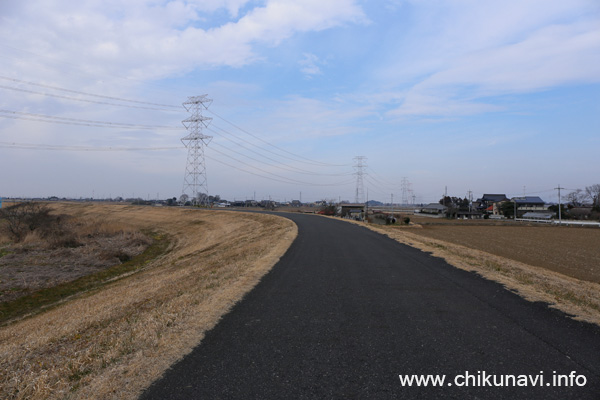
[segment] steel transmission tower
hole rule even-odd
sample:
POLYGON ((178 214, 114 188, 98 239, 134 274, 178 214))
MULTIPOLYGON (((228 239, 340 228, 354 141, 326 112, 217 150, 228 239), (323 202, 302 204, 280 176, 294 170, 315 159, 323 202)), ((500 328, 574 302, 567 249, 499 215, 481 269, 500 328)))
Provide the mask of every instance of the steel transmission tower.
POLYGON ((190 133, 180 140, 188 150, 187 160, 182 193, 182 198, 185 194, 193 204, 197 204, 203 206, 209 206, 209 201, 204 152, 204 146, 209 144, 212 137, 204 135, 202 132, 203 127, 207 127, 212 118, 202 116, 203 109, 207 109, 212 102, 206 95, 189 97, 183 104, 183 107, 192 115, 181 122, 190 133))
POLYGON ((402 205, 408 205, 409 203, 409 198, 411 194, 410 183, 406 177, 403 177, 401 182, 402 200, 402 205))
POLYGON ((356 169, 355 176, 356 174, 356 186, 355 203, 362 203, 365 201, 364 188, 363 177, 364 173, 363 168, 366 168, 367 166, 364 162, 367 158, 363 156, 357 156, 353 158, 355 162, 354 168, 356 169))

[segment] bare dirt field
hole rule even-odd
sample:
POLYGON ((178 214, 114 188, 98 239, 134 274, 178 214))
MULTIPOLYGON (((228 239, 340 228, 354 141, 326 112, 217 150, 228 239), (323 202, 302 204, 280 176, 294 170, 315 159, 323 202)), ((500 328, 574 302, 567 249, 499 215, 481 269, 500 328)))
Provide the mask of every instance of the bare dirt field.
POLYGON ((416 229, 410 232, 427 237, 457 244, 511 259, 527 264, 544 268, 578 279, 600 283, 600 229, 588 228, 545 226, 469 226, 447 225, 424 225, 422 229, 416 229))
POLYGON ((204 333, 215 325, 223 314, 257 283, 285 252, 297 234, 297 229, 291 221, 275 216, 175 208, 100 204, 60 203, 51 205, 57 213, 72 215, 79 219, 101 220, 110 223, 125 223, 137 230, 149 230, 169 238, 170 246, 164 254, 145 263, 141 269, 114 279, 100 287, 75 295, 42 313, 0 327, 0 399, 134 398, 173 363, 186 354, 202 340, 204 333))

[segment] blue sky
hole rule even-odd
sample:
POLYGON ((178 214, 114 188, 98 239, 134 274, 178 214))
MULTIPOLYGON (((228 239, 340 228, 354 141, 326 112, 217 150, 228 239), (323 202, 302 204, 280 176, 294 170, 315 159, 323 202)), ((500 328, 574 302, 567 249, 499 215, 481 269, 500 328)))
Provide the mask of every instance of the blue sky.
POLYGON ((555 186, 577 189, 600 182, 600 3, 594 0, 456 1, 401 0, 257 1, 235 0, 176 1, 31 1, 3 0, 0 7, 0 143, 0 196, 143 197, 173 197, 181 195, 187 153, 178 140, 186 134, 180 122, 189 116, 183 108, 161 107, 161 111, 127 107, 136 104, 116 98, 178 106, 190 96, 207 94, 213 101, 205 115, 214 119, 205 133, 214 137, 205 151, 209 192, 229 199, 262 198, 311 200, 328 199, 355 200, 354 156, 367 157, 364 184, 370 198, 387 201, 401 198, 401 180, 406 177, 417 202, 437 201, 447 186, 449 195, 495 193, 540 195, 546 201, 557 201, 555 186), (113 124, 148 125, 146 129, 124 129, 113 124), (83 121, 109 122, 97 128, 83 121), (25 150, 8 143, 34 145, 25 150))

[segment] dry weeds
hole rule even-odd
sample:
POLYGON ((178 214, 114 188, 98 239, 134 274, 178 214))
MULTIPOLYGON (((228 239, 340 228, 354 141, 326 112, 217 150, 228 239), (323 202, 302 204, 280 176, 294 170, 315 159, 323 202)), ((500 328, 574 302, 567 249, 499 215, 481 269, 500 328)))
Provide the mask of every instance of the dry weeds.
POLYGON ((76 221, 71 218, 69 222, 59 224, 61 233, 41 236, 38 230, 30 232, 17 244, 0 244, 1 255, 0 260, 0 302, 11 301, 43 288, 49 288, 100 271, 129 260, 144 251, 152 242, 151 238, 129 226, 99 221, 76 221))
POLYGON ((112 283, 101 290, 81 296, 47 312, 0 329, 0 397, 9 399, 86 398, 134 398, 172 364, 190 351, 202 340, 204 333, 215 325, 223 314, 257 283, 285 252, 297 234, 296 226, 289 220, 274 216, 225 212, 113 205, 60 204, 55 206, 58 211, 82 217, 97 218, 108 223, 127 221, 136 229, 159 230, 171 236, 174 242, 171 252, 148 265, 143 271, 112 283))
MULTIPOLYGON (((452 265, 461 269, 475 272, 486 278, 500 283, 530 301, 541 301, 572 316, 576 319, 594 323, 600 325, 600 284, 578 279, 555 272, 543 267, 529 265, 516 260, 488 253, 484 251, 437 239, 422 236, 420 225, 403 228, 360 224, 381 233, 399 242, 431 253, 435 256, 442 258, 452 265)), ((554 229, 549 226, 545 229, 554 229)))

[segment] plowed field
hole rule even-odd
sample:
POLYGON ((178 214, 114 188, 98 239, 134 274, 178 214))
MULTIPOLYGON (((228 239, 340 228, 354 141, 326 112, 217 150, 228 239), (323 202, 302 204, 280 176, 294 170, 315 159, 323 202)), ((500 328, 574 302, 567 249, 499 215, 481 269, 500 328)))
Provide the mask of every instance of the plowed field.
POLYGON ((481 226, 471 225, 467 226, 447 225, 424 225, 422 229, 412 229, 412 233, 480 250, 535 266, 542 267, 575 278, 600 283, 600 229, 567 227, 537 226, 481 226))

